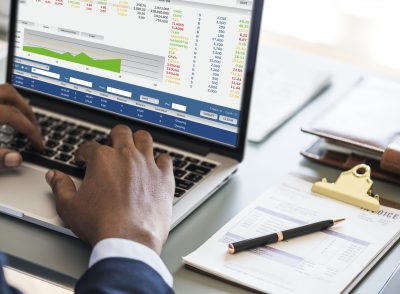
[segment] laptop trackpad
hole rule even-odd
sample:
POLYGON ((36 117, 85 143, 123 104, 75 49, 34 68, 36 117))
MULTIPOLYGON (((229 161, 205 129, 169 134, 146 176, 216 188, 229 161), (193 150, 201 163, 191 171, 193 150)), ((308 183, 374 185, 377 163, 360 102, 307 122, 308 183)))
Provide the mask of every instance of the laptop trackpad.
POLYGON ((0 205, 3 205, 25 213, 33 214, 46 219, 54 219, 57 215, 54 203, 54 199, 50 188, 45 181, 45 176, 46 170, 25 164, 20 167, 20 168, 13 170, 0 171, 0 205))

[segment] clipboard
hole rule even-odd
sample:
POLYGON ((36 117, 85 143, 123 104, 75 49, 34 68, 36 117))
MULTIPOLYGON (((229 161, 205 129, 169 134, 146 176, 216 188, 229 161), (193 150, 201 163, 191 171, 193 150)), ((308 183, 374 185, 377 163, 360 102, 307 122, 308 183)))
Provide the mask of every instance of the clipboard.
POLYGON ((371 167, 365 164, 360 164, 347 171, 343 172, 338 178, 335 183, 329 183, 325 177, 322 181, 316 182, 312 187, 312 192, 338 200, 374 212, 378 212, 380 208, 380 204, 394 208, 400 209, 400 204, 380 197, 380 196, 372 192, 373 181, 371 179, 371 167))
POLYGON ((356 286, 391 248, 400 238, 400 210, 382 206, 385 200, 372 193, 372 181, 368 181, 368 168, 358 166, 340 176, 336 184, 325 181, 317 182, 326 184, 326 189, 328 196, 311 193, 313 183, 308 176, 292 174, 281 184, 268 190, 240 212, 197 249, 182 259, 186 268, 252 291, 256 293, 300 293, 321 292, 350 293, 356 286), (328 219, 339 216, 346 217, 346 224, 326 231, 288 241, 262 247, 235 255, 227 253, 227 245, 233 241, 252 238, 273 231, 290 228, 322 219, 328 219), (351 205, 331 198, 344 186, 353 184, 354 176, 359 182, 357 188, 350 191, 346 189, 341 197, 360 196, 351 205), (368 197, 376 200, 381 208, 377 214, 357 207, 370 201, 363 201, 368 197), (316 263, 320 269, 317 273, 313 268, 316 263))

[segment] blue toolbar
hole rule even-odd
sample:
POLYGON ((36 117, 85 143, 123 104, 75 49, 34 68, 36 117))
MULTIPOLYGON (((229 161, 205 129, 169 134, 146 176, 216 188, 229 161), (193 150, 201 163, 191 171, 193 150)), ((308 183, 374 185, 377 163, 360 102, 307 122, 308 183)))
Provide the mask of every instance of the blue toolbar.
POLYGON ((14 65, 14 72, 12 80, 13 85, 37 91, 66 100, 85 105, 113 113, 184 133, 232 146, 237 146, 240 111, 191 99, 155 90, 116 81, 88 74, 34 61, 35 65, 29 65, 30 60, 18 58, 14 65), (72 83, 75 79, 80 85, 72 83), (109 98, 113 95, 114 99, 109 98))

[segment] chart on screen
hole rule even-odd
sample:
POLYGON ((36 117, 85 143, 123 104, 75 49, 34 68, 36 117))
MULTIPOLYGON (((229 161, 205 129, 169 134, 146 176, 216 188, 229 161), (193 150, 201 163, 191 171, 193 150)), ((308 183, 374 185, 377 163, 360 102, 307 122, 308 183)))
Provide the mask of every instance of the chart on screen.
MULTIPOLYGON (((75 86, 88 87, 97 91, 147 103, 150 101, 163 103, 165 97, 171 98, 164 106, 180 105, 177 109, 213 123, 231 133, 237 133, 239 124, 252 11, 252 1, 222 0, 189 1, 169 0, 39 0, 33 1, 19 0, 20 5, 16 41, 17 73, 30 71, 50 83, 49 79, 57 79, 57 86, 64 86, 72 82, 75 86), (39 62, 42 67, 35 67, 32 72, 32 61, 39 62)), ((38 91, 38 82, 15 78, 15 84, 19 86, 28 86, 38 91)), ((70 89, 56 91, 57 96, 79 100, 70 94, 70 89)), ((235 145, 235 140, 232 135, 229 145, 235 145)), ((82 102, 93 105, 88 97, 82 102)), ((105 104, 101 102, 100 107, 105 109, 105 104)), ((116 111, 121 113, 121 106, 116 111)))

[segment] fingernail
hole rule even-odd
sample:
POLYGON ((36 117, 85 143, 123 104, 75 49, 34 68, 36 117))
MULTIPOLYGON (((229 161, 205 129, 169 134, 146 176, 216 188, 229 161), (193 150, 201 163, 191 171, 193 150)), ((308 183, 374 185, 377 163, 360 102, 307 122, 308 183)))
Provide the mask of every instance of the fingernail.
POLYGON ((52 170, 50 171, 48 171, 46 175, 46 182, 50 185, 53 178, 55 174, 56 173, 52 170))
POLYGON ((10 153, 6 154, 4 161, 5 166, 8 167, 17 167, 21 164, 22 160, 21 155, 18 153, 10 153))

